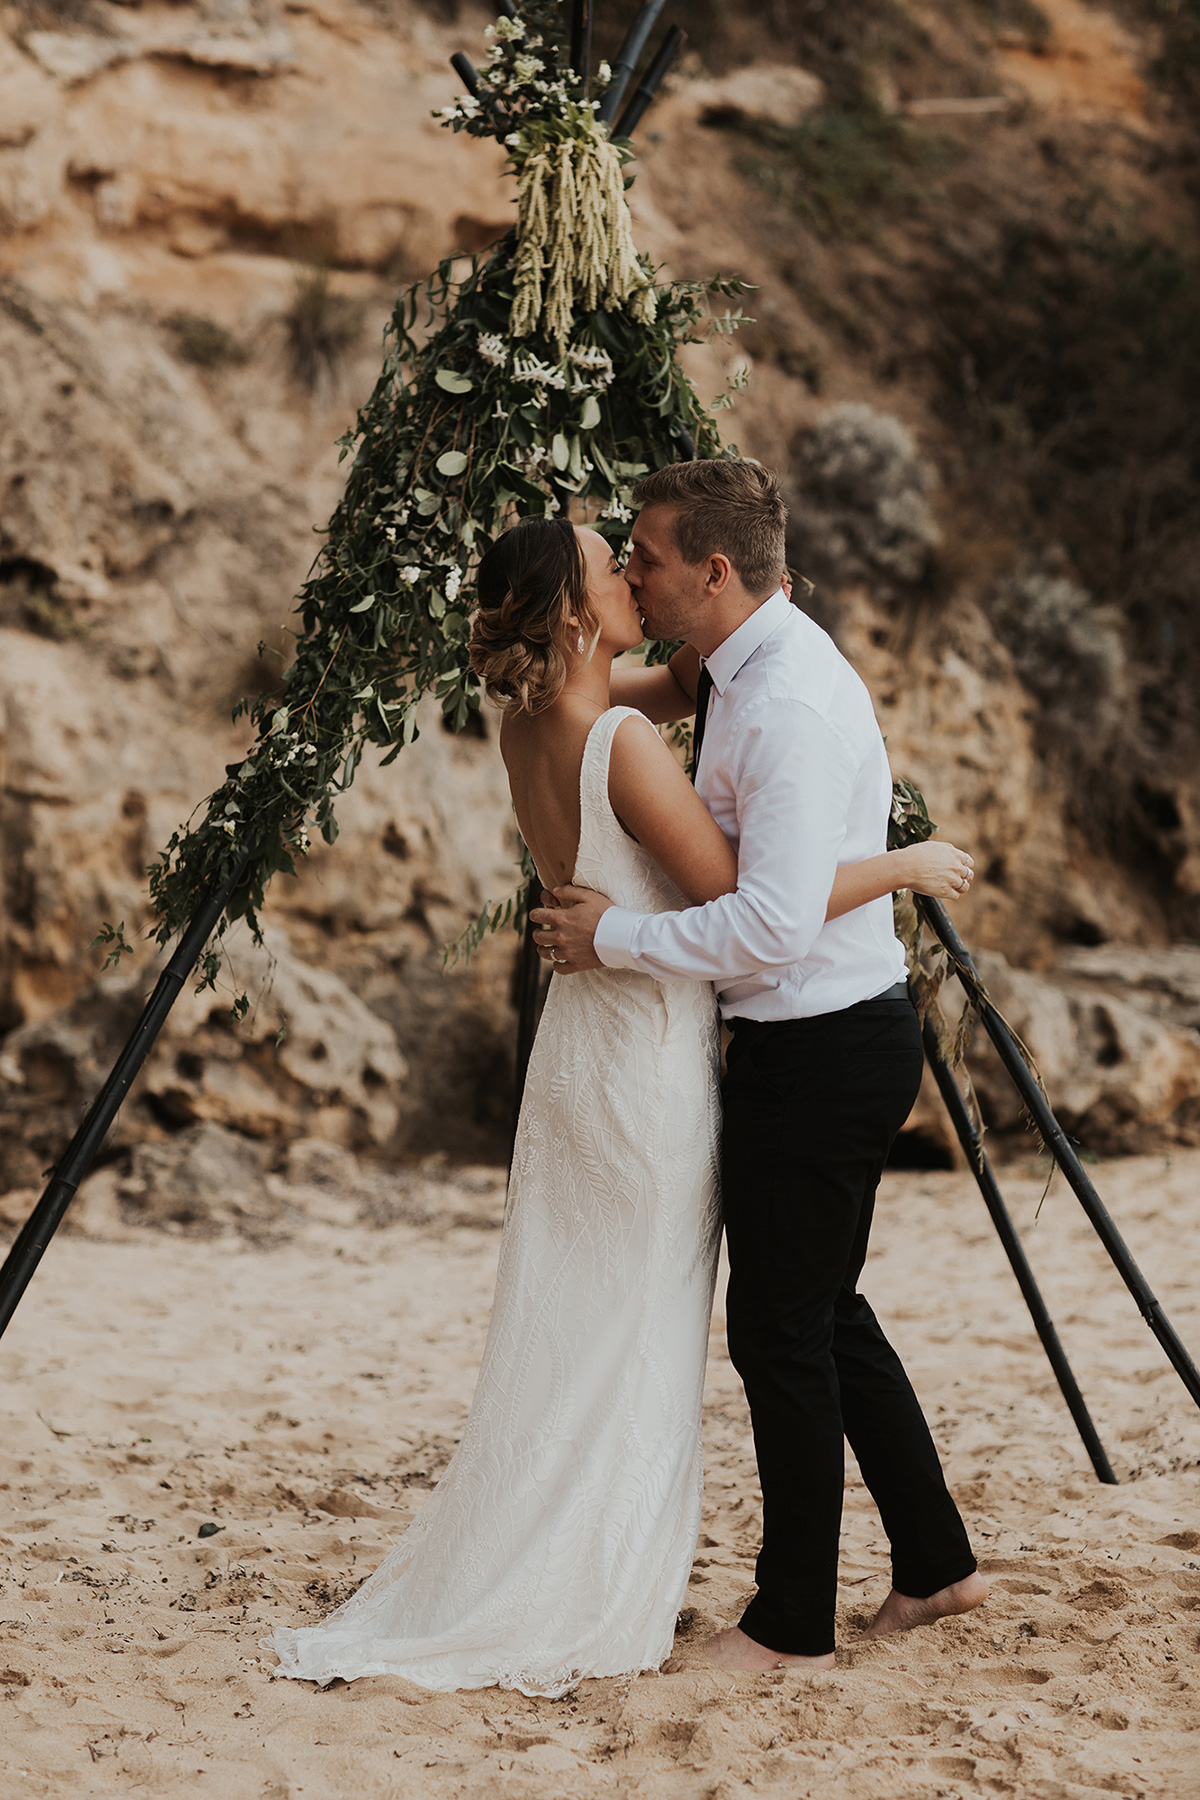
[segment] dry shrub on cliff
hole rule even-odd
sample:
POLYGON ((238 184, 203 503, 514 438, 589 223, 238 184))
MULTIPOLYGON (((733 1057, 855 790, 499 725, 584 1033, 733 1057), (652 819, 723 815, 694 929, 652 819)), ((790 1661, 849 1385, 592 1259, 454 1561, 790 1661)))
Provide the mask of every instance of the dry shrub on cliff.
POLYGON ((185 312, 177 312, 166 321, 175 334, 177 350, 182 359, 196 366, 210 369, 226 366, 240 366, 249 359, 249 351, 231 332, 209 318, 185 312))
POLYGON ((89 628, 86 620, 80 617, 77 608, 60 595, 54 570, 31 558, 18 556, 0 559, 0 626, 16 627, 62 642, 86 636, 89 628))
POLYGON ((293 372, 299 381, 314 392, 325 382, 335 382, 346 356, 361 338, 367 309, 362 301, 335 292, 331 289, 328 269, 316 266, 297 275, 292 305, 285 317, 293 372))
POLYGON ((879 207, 903 196, 916 169, 936 158, 936 141, 910 127, 881 106, 867 82, 854 78, 842 82, 836 98, 790 128, 765 119, 744 118, 734 127, 749 147, 738 159, 739 167, 777 198, 785 200, 813 229, 834 236, 854 236, 865 232, 879 207))
POLYGON ((1120 614, 1115 607, 1098 605, 1090 594, 1063 572, 1033 563, 1005 580, 992 598, 991 616, 1001 638, 1010 649, 1023 682, 1040 701, 1042 731, 1083 764, 1093 764, 1107 757, 1125 725, 1128 696, 1128 676, 1120 614))
POLYGON ((875 577, 911 583, 923 577, 940 536, 929 501, 935 475, 901 422, 864 404, 845 403, 831 408, 793 444, 796 490, 791 505, 789 552, 796 565, 813 579, 838 581, 875 577))
POLYGON ((102 35, 111 35, 112 27, 102 8, 90 0, 15 0, 14 11, 25 28, 59 30, 83 26, 102 35))
POLYGON ((1151 70, 1158 81, 1175 92, 1194 113, 1200 113, 1200 0, 1144 0, 1145 7, 1161 33, 1159 53, 1151 70))
POLYGON ((1200 247, 1091 231, 1060 237, 1043 228, 1009 223, 985 264, 950 263, 935 286, 948 419, 972 452, 980 482, 999 495, 1015 531, 1066 545, 1084 583, 1102 601, 1120 608, 1142 677, 1140 690, 1130 685, 1125 740, 1135 764, 1144 749, 1156 759, 1191 758, 1200 744, 1200 621, 1193 598, 1200 543, 1197 479, 1200 455, 1200 247))

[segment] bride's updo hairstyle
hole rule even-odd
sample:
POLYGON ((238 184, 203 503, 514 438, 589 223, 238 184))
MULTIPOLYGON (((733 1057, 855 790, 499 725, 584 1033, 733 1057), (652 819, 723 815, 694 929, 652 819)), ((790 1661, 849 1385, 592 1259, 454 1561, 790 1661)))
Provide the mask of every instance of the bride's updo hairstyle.
POLYGON ((541 712, 560 695, 568 673, 567 649, 581 633, 594 645, 600 624, 588 600, 586 563, 578 536, 569 520, 534 517, 521 520, 499 536, 481 559, 476 580, 478 603, 469 645, 469 659, 489 698, 498 705, 529 714, 541 712), (573 614, 578 624, 567 623, 573 614))

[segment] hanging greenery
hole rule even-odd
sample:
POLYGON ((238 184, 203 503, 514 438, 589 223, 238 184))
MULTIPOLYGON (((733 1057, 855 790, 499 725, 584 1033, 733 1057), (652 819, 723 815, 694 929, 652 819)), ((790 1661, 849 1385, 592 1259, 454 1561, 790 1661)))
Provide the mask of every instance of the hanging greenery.
MULTIPOLYGON (((632 486, 641 474, 682 454, 724 455, 716 424, 677 360, 680 346, 737 326, 741 309, 714 316, 708 296, 744 293, 738 281, 661 284, 633 247, 622 169, 632 154, 627 143, 613 142, 565 56, 552 3, 528 0, 520 18, 499 20, 477 98, 464 97, 439 115, 453 129, 503 137, 517 183, 519 222, 485 258, 443 263, 429 280, 402 291, 385 332, 383 373, 340 448, 352 459, 344 493, 298 601, 300 632, 281 696, 243 702, 238 709, 258 730, 253 746, 155 862, 149 879, 160 945, 180 931, 206 896, 250 854, 220 926, 244 916, 256 936, 268 882, 309 851, 312 830, 331 844, 337 836, 336 799, 352 782, 366 745, 382 748, 386 765, 417 736, 417 704, 432 692, 455 731, 480 707, 479 688, 465 658, 473 577, 480 554, 516 516, 571 510, 617 542, 626 536, 632 486)), ((211 947, 200 964, 202 983, 213 983, 221 962, 211 947)), ((669 653, 670 646, 649 645, 651 661, 669 653)))

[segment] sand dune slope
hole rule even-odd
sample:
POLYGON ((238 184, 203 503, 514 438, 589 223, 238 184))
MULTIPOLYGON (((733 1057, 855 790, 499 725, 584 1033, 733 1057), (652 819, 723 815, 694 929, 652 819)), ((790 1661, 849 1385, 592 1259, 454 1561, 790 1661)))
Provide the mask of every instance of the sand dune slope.
MULTIPOLYGON (((739 1680, 707 1671, 587 1683, 555 1703, 495 1691, 437 1697, 390 1679, 325 1691, 272 1680, 257 1641, 276 1623, 315 1618, 359 1581, 422 1503, 461 1430, 485 1325, 497 1244, 498 1183, 479 1182, 465 1211, 452 1187, 424 1224, 340 1225, 312 1219, 269 1248, 109 1227, 56 1244, 3 1346, 0 1445, 0 1789, 6 1798, 211 1795, 220 1800, 372 1800, 372 1796, 584 1800, 597 1796, 719 1800, 756 1793, 791 1800, 934 1800, 936 1796, 1186 1797, 1200 1792, 1200 1705, 1195 1668, 1200 1619, 1200 1421, 1065 1189, 1054 1188, 1028 1244, 1123 1484, 1104 1489, 1092 1477, 969 1177, 897 1173, 888 1179, 868 1288, 911 1364, 994 1589, 985 1611, 906 1638, 855 1646, 855 1631, 887 1588, 880 1528, 863 1488, 851 1478, 845 1527, 840 1669, 818 1684, 787 1673, 739 1680)), ((735 1612, 751 1581, 758 1504, 744 1405, 716 1330, 707 1402, 708 1500, 680 1648, 735 1612)), ((1200 1351, 1200 1258, 1195 1233, 1200 1154, 1101 1165, 1097 1180, 1183 1335, 1200 1351)), ((1031 1227, 1040 1184, 1030 1177, 1007 1184, 1020 1222, 1031 1227)))

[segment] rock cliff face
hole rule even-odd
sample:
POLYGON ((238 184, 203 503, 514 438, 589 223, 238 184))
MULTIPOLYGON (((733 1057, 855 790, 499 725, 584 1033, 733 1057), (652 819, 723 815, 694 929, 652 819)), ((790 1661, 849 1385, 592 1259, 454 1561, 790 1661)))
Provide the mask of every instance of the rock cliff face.
MULTIPOLYGON (((0 1143, 8 1185, 32 1187, 96 1083, 149 978, 150 964, 99 979, 91 940, 103 919, 145 925, 144 866, 245 745, 231 703, 274 680, 287 652, 289 605, 339 488, 334 442, 374 377, 380 329, 396 284, 496 238, 513 216, 498 149, 446 133, 428 115, 451 95, 450 50, 478 47, 486 15, 464 10, 452 28, 411 4, 376 8, 350 0, 207 0, 171 5, 31 0, 0 15, 0 842, 4 882, 0 929, 0 1143)), ((922 244, 893 221, 837 239, 800 222, 768 180, 779 143, 751 155, 756 130, 798 143, 822 106, 822 83, 803 69, 770 63, 747 25, 733 74, 689 66, 647 128, 634 203, 639 243, 681 276, 735 269, 760 285, 756 324, 721 350, 751 374, 730 430, 743 449, 785 469, 794 499, 793 559, 819 582, 813 605, 870 683, 897 770, 919 781, 945 834, 972 848, 982 875, 960 921, 969 941, 1046 972, 1069 942, 1166 944, 1200 886, 1200 838, 1177 757, 1160 788, 1152 854, 1124 858, 1088 827, 1073 799, 1080 766, 1056 751, 1048 716, 1123 718, 1131 687, 1128 631, 1090 604, 1065 551, 993 542, 929 371, 935 361, 915 312, 922 244), (882 319, 904 336, 891 374, 879 374, 882 319)), ((272 891, 268 959, 233 940, 233 963, 259 1004, 239 1031, 220 992, 182 1002, 113 1143, 117 1148, 211 1125, 272 1146, 313 1134, 394 1160, 441 1149, 466 1159, 502 1155, 510 1078, 512 940, 488 942, 469 969, 442 974, 442 950, 487 899, 511 889, 515 840, 493 730, 453 739, 431 712, 416 745, 385 772, 366 765, 340 809, 341 839, 272 891)), ((941 94, 946 132, 998 132, 994 160, 1010 185, 1038 132, 1075 147, 1089 131, 1118 197, 1173 217, 1171 179, 1151 180, 1152 148, 1169 165, 1172 127, 1155 119, 1138 72, 1145 45, 1119 31, 1080 39, 1081 6, 1056 0, 1040 55, 988 40, 1002 117, 941 94)), ((1110 1147, 1145 1142, 1148 1126, 1190 1134, 1199 1090, 1191 1017, 1153 1022, 1183 1072, 1117 1106, 1075 1068, 1071 1117, 1110 1147)), ((692 362, 703 393, 716 393, 728 369, 706 348, 692 362)), ((880 117, 923 116, 881 79, 880 117)), ((1082 1033, 1075 1062, 1115 1069, 1082 1033)), ((948 214, 967 233, 969 209, 959 196, 948 214)), ((1136 1062, 1137 1030, 1117 1031, 1136 1062)))

